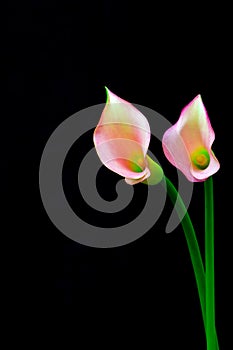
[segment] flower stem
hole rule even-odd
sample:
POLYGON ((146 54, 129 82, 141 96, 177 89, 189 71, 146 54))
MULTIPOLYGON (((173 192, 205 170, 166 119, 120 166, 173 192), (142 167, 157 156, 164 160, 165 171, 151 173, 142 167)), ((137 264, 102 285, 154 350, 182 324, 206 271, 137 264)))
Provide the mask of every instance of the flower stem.
POLYGON ((214 279, 214 209, 213 186, 213 180, 210 176, 204 183, 205 209, 205 257, 206 279, 206 326, 207 346, 207 350, 216 350, 215 325, 215 302, 214 279))
MULTIPOLYGON (((165 176, 165 181, 167 188, 167 192, 173 204, 177 203, 176 204, 176 209, 177 213, 181 220, 182 227, 184 232, 188 247, 196 281, 200 302, 203 320, 205 330, 207 335, 206 312, 206 280, 204 268, 202 259, 198 243, 193 225, 189 215, 183 201, 172 182, 165 176)), ((215 350, 219 350, 218 341, 216 332, 214 327, 213 340, 216 345, 215 350)))
POLYGON ((183 228, 189 251, 193 267, 197 285, 200 301, 202 313, 204 324, 206 324, 206 317, 205 294, 205 273, 200 251, 197 240, 194 228, 192 224, 191 220, 183 201, 174 186, 168 178, 166 178, 167 191, 170 198, 174 205, 177 200, 176 207, 178 216, 182 219, 181 223, 183 228))

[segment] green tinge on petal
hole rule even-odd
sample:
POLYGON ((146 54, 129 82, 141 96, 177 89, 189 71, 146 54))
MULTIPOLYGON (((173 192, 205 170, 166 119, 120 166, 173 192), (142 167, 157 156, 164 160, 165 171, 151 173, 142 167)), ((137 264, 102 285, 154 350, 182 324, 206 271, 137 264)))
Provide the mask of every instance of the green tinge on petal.
POLYGON ((145 169, 146 163, 145 165, 145 160, 140 153, 135 153, 135 154, 131 156, 131 160, 129 162, 128 160, 129 166, 129 168, 133 171, 138 173, 143 171, 145 169))
POLYGON ((163 170, 159 164, 154 161, 147 155, 146 154, 147 166, 149 169, 151 174, 145 181, 141 182, 148 185, 155 185, 161 182, 164 176, 163 170))

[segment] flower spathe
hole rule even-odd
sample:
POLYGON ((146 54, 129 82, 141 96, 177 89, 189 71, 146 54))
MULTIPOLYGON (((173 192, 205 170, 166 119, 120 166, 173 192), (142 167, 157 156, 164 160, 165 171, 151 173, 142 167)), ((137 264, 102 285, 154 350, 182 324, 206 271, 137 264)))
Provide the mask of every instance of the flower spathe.
POLYGON ((119 97, 106 88, 107 100, 100 119, 93 136, 94 144, 98 155, 101 161, 107 168, 124 177, 126 182, 131 185, 145 181, 149 184, 155 184, 161 181, 163 177, 163 172, 160 166, 149 157, 147 153, 150 141, 150 126, 145 116, 135 107, 130 103, 119 97))
POLYGON ((210 122, 209 118, 200 94, 199 94, 181 111, 181 115, 176 124, 175 124, 164 133, 162 141, 162 144, 165 155, 169 161, 183 173, 190 182, 199 182, 204 181, 219 170, 220 165, 211 148, 215 138, 215 134, 210 122))

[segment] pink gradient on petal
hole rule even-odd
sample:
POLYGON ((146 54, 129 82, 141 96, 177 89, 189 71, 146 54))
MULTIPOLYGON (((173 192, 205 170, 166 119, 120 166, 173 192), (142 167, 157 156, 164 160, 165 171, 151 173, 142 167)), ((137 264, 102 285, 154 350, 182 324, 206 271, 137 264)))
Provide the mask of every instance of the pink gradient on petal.
POLYGON ((150 140, 150 127, 148 122, 145 116, 137 109, 130 103, 113 94, 110 90, 106 88, 107 94, 107 102, 103 111, 99 122, 95 130, 94 135, 94 141, 97 146, 99 142, 102 142, 111 139, 120 138, 124 138, 133 140, 137 142, 141 145, 144 156, 146 155, 149 146, 150 140))
POLYGON ((179 134, 176 129, 176 124, 170 128, 164 133, 162 141, 162 145, 164 153, 166 157, 170 162, 173 165, 177 168, 182 171, 189 181, 193 182, 194 178, 190 171, 191 163, 190 155, 189 154, 188 150, 187 150, 183 140, 179 134))
POLYGON ((107 101, 99 122, 94 132, 93 138, 96 150, 99 157, 103 164, 111 170, 126 178, 137 179, 144 177, 147 173, 149 177, 145 157, 149 146, 150 138, 150 127, 148 122, 144 115, 130 103, 120 98, 116 95, 106 88, 107 94, 107 101))
POLYGON ((189 181, 194 182, 199 182, 204 180, 219 170, 220 165, 217 159, 214 155, 211 149, 212 144, 215 138, 215 135, 209 119, 208 115, 199 93, 181 112, 180 117, 176 124, 175 124, 164 133, 162 141, 162 146, 166 157, 173 165, 183 172, 189 181), (203 148, 207 150, 210 156, 210 163, 206 169, 197 169, 192 163, 191 154, 199 148, 203 148))
POLYGON ((96 149, 98 155, 103 164, 111 170, 115 172, 124 177, 135 179, 142 177, 147 172, 145 158, 140 145, 136 142, 132 140, 126 139, 119 139, 114 139, 98 144, 98 148, 97 146, 96 149), (135 171, 133 167, 141 168, 141 171, 135 171))
POLYGON ((204 105, 200 93, 181 111, 180 117, 177 123, 177 129, 184 141, 186 146, 190 153, 199 147, 204 145, 208 146, 213 143, 215 136, 214 132, 211 125, 206 109, 204 105))

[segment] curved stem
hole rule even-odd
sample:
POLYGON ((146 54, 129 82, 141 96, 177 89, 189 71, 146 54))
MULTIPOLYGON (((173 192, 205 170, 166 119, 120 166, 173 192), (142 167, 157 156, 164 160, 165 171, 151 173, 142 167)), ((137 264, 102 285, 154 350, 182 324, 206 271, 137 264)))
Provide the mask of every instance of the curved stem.
MULTIPOLYGON (((177 203, 176 204, 176 209, 177 213, 181 220, 182 227, 184 232, 188 247, 192 264, 193 266, 197 287, 199 296, 202 314, 204 326, 207 335, 206 312, 206 280, 204 268, 200 251, 194 228, 191 220, 183 201, 172 182, 165 176, 165 180, 167 188, 167 192, 173 204, 177 203)), ((214 339, 216 346, 215 350, 219 350, 217 335, 214 328, 214 339)))
POLYGON ((205 291, 205 273, 200 251, 197 240, 194 228, 192 222, 185 206, 179 194, 174 186, 170 180, 166 178, 167 191, 170 198, 173 204, 177 203, 176 204, 176 208, 178 216, 183 219, 181 222, 185 236, 187 242, 191 260, 193 267, 197 285, 200 301, 204 325, 206 324, 206 314, 205 291))
POLYGON ((206 324, 207 346, 207 350, 215 350, 216 346, 214 334, 215 334, 215 302, 214 279, 214 209, 213 186, 213 180, 210 176, 204 183, 205 205, 205 256, 206 278, 206 324))

